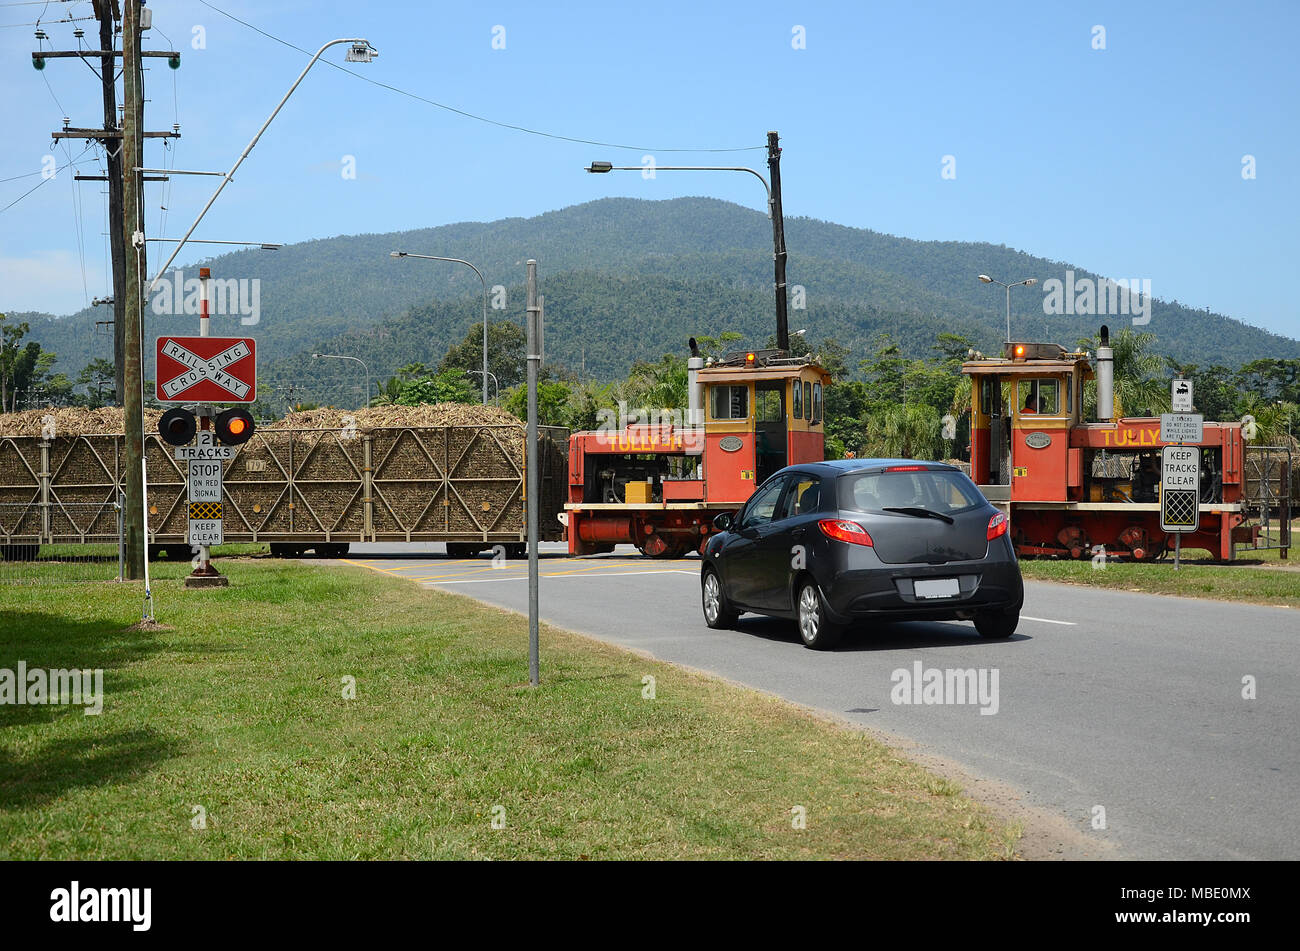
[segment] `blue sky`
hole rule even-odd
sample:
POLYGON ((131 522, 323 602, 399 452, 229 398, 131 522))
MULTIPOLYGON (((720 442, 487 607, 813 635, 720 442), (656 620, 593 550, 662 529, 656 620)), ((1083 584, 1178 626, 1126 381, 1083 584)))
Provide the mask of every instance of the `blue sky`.
MULTIPOLYGON (((649 153, 660 164, 763 164, 763 151, 685 154, 667 150, 762 146, 768 128, 781 131, 786 212, 921 239, 984 240, 1067 261, 1111 277, 1149 278, 1155 296, 1221 312, 1299 338, 1300 316, 1294 296, 1300 131, 1297 3, 582 3, 384 4, 215 0, 213 5, 312 52, 329 38, 366 36, 381 52, 374 64, 350 67, 370 78, 502 122, 635 148, 584 145, 503 129, 412 100, 317 64, 209 214, 195 236, 281 242, 535 214, 612 194, 648 198, 708 195, 762 208, 762 189, 749 176, 712 173, 586 175, 582 167, 596 157, 636 166, 649 153), (955 158, 955 178, 942 178, 944 156, 955 158), (1246 155, 1254 156, 1256 178, 1241 176, 1246 155), (505 49, 492 49, 495 27, 504 27, 505 49), (807 48, 794 49, 795 27, 803 27, 807 48), (1097 26, 1105 28, 1105 50, 1093 48, 1097 26), (341 174, 349 155, 355 159, 355 179, 341 174)), ((226 170, 308 59, 193 0, 153 3, 155 25, 146 47, 182 50, 179 72, 154 59, 146 78, 149 129, 182 128, 174 155, 150 143, 148 163, 190 169, 226 170)), ((77 60, 52 60, 42 74, 30 66, 34 26, 42 9, 52 48, 72 48, 77 25, 95 46, 96 23, 51 23, 92 13, 88 0, 20 5, 0 0, 0 70, 6 139, 0 163, 0 181, 0 208, 36 184, 45 155, 68 156, 47 137, 67 114, 73 126, 95 126, 102 115, 96 78, 77 60)), ((0 309, 73 312, 108 291, 102 186, 62 173, 0 214, 0 309)), ((182 234, 215 186, 213 178, 179 177, 147 189, 149 236, 182 234)), ((182 265, 214 252, 199 246, 181 254, 182 265)), ((342 64, 344 46, 325 54, 342 64)))

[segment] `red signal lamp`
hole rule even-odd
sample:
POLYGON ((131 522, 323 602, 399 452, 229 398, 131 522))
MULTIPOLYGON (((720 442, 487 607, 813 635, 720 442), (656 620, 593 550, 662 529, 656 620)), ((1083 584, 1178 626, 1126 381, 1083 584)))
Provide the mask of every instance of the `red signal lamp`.
POLYGON ((217 440, 223 445, 238 445, 247 441, 253 434, 256 428, 255 423, 250 413, 244 409, 237 408, 225 410, 217 416, 214 423, 217 440))

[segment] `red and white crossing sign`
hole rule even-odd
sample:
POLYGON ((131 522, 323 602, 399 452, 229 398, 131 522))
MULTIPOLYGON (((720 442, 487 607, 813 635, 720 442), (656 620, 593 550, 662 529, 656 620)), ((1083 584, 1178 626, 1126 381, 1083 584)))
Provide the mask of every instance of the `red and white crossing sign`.
POLYGON ((161 402, 254 402, 256 398, 256 345, 254 339, 238 337, 162 336, 157 338, 156 361, 156 397, 161 402))

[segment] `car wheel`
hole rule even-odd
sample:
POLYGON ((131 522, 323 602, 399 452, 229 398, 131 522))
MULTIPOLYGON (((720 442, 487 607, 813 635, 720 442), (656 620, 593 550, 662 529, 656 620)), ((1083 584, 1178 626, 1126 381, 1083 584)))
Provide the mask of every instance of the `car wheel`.
POLYGON ((738 619, 739 614, 732 609, 724 594, 719 575, 712 569, 705 569, 702 576, 702 605, 706 624, 712 629, 723 629, 732 627, 738 619))
POLYGON ((1016 630, 1019 619, 1019 610, 1006 613, 1000 612, 982 612, 976 615, 974 622, 976 629, 981 637, 991 639, 1003 639, 1011 636, 1016 630))
POLYGON ((798 626, 801 638, 806 647, 818 650, 829 649, 837 644, 843 632, 842 627, 829 619, 826 612, 824 600, 818 587, 812 580, 804 582, 799 591, 798 602, 798 626))

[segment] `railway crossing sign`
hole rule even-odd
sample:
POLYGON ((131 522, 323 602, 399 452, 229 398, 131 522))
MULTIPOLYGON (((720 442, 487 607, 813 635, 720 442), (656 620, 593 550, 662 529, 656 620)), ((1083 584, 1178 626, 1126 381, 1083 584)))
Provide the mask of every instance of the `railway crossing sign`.
POLYGON ((1195 532, 1199 526, 1200 466, 1200 449, 1192 446, 1165 446, 1162 451, 1161 503, 1160 514, 1162 531, 1176 533, 1195 532))
POLYGON ((1191 413, 1169 413, 1160 415, 1160 441, 1171 443, 1200 443, 1203 438, 1203 415, 1191 413))
POLYGON ((159 336, 156 343, 156 397, 161 402, 193 402, 250 403, 256 401, 256 341, 251 337, 159 336))
POLYGON ((1174 414, 1191 413, 1193 409, 1193 382, 1185 379, 1173 379, 1171 386, 1171 408, 1174 414))

